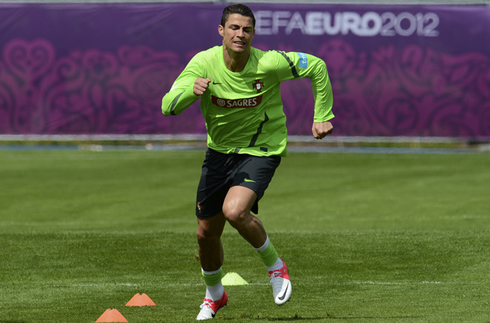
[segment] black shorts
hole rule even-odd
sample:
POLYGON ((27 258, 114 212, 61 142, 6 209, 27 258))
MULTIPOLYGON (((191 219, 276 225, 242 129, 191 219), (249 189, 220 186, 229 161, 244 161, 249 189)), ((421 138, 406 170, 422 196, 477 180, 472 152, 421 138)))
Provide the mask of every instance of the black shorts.
POLYGON ((208 218, 222 212, 222 206, 228 191, 233 186, 241 186, 246 187, 254 191, 258 195, 251 212, 258 214, 258 201, 263 197, 264 193, 272 179, 276 169, 279 165, 281 160, 281 156, 259 157, 243 154, 223 154, 208 148, 206 153, 206 157, 203 163, 201 177, 197 192, 196 216, 200 218, 208 218))

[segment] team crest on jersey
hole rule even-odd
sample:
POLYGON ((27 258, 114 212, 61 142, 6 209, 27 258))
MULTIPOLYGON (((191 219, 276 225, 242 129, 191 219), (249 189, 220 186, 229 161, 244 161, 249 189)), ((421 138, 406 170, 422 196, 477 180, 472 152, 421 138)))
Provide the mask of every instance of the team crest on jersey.
POLYGON ((259 80, 255 80, 252 86, 257 92, 258 93, 262 92, 261 91, 264 87, 264 83, 259 80))

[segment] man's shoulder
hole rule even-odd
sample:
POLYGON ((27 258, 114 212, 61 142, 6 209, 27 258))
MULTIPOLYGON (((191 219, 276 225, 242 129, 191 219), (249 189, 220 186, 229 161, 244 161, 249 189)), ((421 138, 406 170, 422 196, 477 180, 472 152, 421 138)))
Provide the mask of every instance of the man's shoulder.
POLYGON ((257 57, 262 58, 273 58, 275 57, 280 53, 276 50, 262 50, 258 48, 252 47, 253 54, 257 57))
POLYGON ((257 48, 253 48, 253 55, 257 61, 258 61, 261 66, 271 66, 275 67, 280 59, 280 53, 276 50, 262 50, 257 48))
POLYGON ((194 61, 206 61, 206 62, 210 60, 214 57, 218 57, 218 53, 222 53, 222 46, 216 46, 205 50, 200 51, 195 54, 192 59, 194 61))
POLYGON ((200 74, 211 64, 217 59, 217 51, 220 46, 216 46, 211 48, 194 53, 192 57, 188 63, 186 67, 187 70, 193 70, 200 74))

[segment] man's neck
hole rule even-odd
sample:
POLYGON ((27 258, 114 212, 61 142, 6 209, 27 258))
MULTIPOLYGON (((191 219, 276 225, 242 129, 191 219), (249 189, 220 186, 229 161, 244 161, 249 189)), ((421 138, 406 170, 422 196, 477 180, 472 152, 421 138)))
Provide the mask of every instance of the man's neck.
POLYGON ((250 51, 241 53, 237 53, 230 51, 227 50, 226 47, 223 47, 223 54, 225 66, 231 71, 234 72, 239 72, 243 71, 247 63, 250 56, 250 51))

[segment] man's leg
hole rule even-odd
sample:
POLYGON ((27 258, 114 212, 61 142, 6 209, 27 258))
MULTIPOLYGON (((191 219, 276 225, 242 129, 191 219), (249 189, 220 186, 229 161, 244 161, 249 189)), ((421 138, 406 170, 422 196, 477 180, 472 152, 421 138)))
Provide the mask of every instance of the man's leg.
POLYGON ((263 225, 259 219, 250 213, 252 207, 255 203, 257 196, 255 192, 247 187, 239 186, 232 186, 228 192, 223 205, 223 212, 226 219, 240 234, 246 240, 257 250, 269 273, 270 279, 273 289, 273 294, 276 304, 281 305, 290 299, 292 289, 286 264, 280 259, 274 247, 270 241, 263 225))
POLYGON ((202 269, 202 273, 206 286, 206 295, 201 306, 201 310, 196 319, 203 320, 212 319, 218 310, 226 305, 228 298, 221 282, 222 274, 222 267, 224 256, 221 240, 221 236, 226 222, 222 212, 210 218, 202 219, 198 218, 198 224, 197 237, 199 248, 199 255, 202 269))
POLYGON ((254 248, 258 248, 264 244, 267 238, 267 234, 261 221, 256 217, 250 213, 257 197, 256 193, 252 190, 246 187, 240 186, 234 186, 229 189, 223 205, 223 212, 226 219, 240 234, 243 238, 251 244, 254 248))
POLYGON ((198 222, 197 237, 199 249, 199 255, 202 268, 206 271, 213 271, 217 270, 222 266, 224 257, 223 249, 221 241, 221 237, 226 221, 222 212, 210 218, 202 219, 198 218, 198 222))

